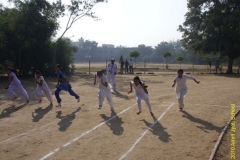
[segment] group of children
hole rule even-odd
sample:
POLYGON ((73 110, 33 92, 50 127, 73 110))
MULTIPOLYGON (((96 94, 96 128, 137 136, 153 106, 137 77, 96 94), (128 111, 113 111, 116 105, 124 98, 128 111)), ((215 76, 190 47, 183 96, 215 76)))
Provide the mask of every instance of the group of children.
MULTIPOLYGON (((57 84, 55 94, 57 101, 58 102, 57 107, 60 107, 61 105, 61 99, 59 95, 59 94, 61 90, 68 91, 70 95, 75 97, 77 100, 77 102, 80 102, 80 96, 77 95, 72 89, 71 84, 70 84, 62 70, 60 65, 58 63, 55 68, 57 77, 57 84)), ((29 98, 28 94, 24 88, 14 72, 14 70, 8 67, 7 72, 9 79, 10 84, 8 88, 7 89, 10 94, 13 98, 12 100, 13 100, 17 99, 17 95, 18 94, 14 93, 13 89, 17 89, 18 91, 22 93, 25 98, 27 103, 29 102, 29 98)), ((50 101, 51 105, 53 101, 52 97, 52 93, 47 84, 44 78, 39 70, 38 69, 35 73, 35 77, 34 80, 37 84, 37 87, 35 91, 35 95, 38 100, 39 98, 39 104, 42 100, 42 92, 44 93, 47 98, 50 101)))
MULTIPOLYGON (((98 109, 101 109, 103 104, 104 99, 106 98, 110 106, 110 110, 114 112, 114 109, 111 90, 110 86, 108 82, 108 78, 106 75, 104 70, 96 72, 94 81, 94 85, 98 84, 98 96, 99 104, 98 109)), ((134 88, 139 111, 137 112, 138 116, 142 111, 141 101, 144 100, 148 107, 151 116, 154 116, 151 106, 148 94, 147 87, 144 82, 140 80, 141 79, 136 75, 130 83, 130 90, 128 93, 132 92, 134 88)), ((186 80, 191 79, 195 81, 198 85, 201 81, 197 81, 194 77, 187 75, 183 74, 183 69, 178 70, 178 75, 174 79, 172 86, 173 88, 177 84, 175 89, 179 105, 180 112, 184 107, 183 99, 187 92, 186 80)), ((75 97, 77 100, 77 102, 80 102, 80 96, 75 93, 72 89, 71 85, 63 72, 59 64, 55 67, 57 78, 57 84, 55 94, 58 103, 56 107, 61 107, 61 99, 59 95, 61 90, 68 91, 70 95, 75 97)), ((17 89, 18 91, 22 93, 28 104, 29 98, 28 94, 15 74, 11 68, 8 68, 7 71, 9 78, 10 85, 7 90, 13 98, 12 100, 17 99, 17 94, 13 92, 13 89, 17 89)), ((50 90, 41 73, 38 69, 35 73, 35 77, 34 79, 37 84, 37 87, 35 93, 36 96, 39 100, 39 104, 42 100, 42 91, 51 103, 53 102, 51 90, 50 90)))

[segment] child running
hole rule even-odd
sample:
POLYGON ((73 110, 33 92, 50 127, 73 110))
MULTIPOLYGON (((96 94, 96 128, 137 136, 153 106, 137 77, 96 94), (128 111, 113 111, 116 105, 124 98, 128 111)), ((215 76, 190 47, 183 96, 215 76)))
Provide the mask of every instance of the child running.
POLYGON ((21 83, 14 72, 14 70, 10 68, 8 68, 7 71, 7 73, 9 77, 10 86, 7 89, 10 94, 13 98, 12 100, 18 99, 17 98, 17 94, 13 92, 13 89, 17 89, 18 91, 22 93, 25 98, 28 104, 29 100, 29 98, 28 94, 24 88, 23 87, 21 83))
POLYGON ((113 107, 113 103, 111 91, 107 78, 107 77, 104 73, 104 71, 98 71, 96 75, 95 76, 94 84, 95 86, 97 81, 98 85, 98 93, 99 105, 98 109, 101 109, 103 102, 105 98, 105 96, 110 106, 111 111, 114 111, 113 107))
POLYGON ((57 100, 58 104, 56 107, 61 107, 61 99, 59 95, 59 94, 61 90, 68 91, 70 95, 75 97, 77 100, 77 102, 80 102, 80 96, 77 95, 72 89, 71 84, 70 84, 62 70, 60 65, 58 63, 55 68, 58 80, 56 88, 58 89, 55 92, 55 96, 57 100))
POLYGON ((35 73, 35 77, 34 79, 37 84, 37 87, 35 92, 36 96, 35 94, 36 98, 40 99, 39 100, 39 104, 42 100, 42 92, 44 93, 47 98, 50 102, 51 105, 53 101, 52 96, 51 90, 49 88, 46 82, 41 74, 41 73, 38 69, 35 73))
POLYGON ((176 98, 178 99, 179 107, 179 111, 183 111, 181 110, 184 108, 184 104, 183 102, 185 94, 186 96, 187 90, 186 81, 187 79, 191 79, 195 81, 198 85, 200 82, 201 81, 197 81, 194 77, 187 75, 183 74, 183 70, 181 69, 179 69, 177 73, 178 73, 178 76, 176 76, 173 82, 172 87, 174 87, 177 82, 177 85, 175 89, 177 96, 176 98))
POLYGON ((151 116, 154 116, 154 114, 153 114, 151 106, 148 95, 147 86, 142 82, 138 76, 134 77, 133 81, 130 82, 130 91, 127 93, 131 93, 132 91, 132 87, 134 87, 135 91, 135 93, 138 105, 139 111, 138 113, 137 111, 137 115, 139 115, 142 111, 141 100, 143 99, 146 103, 149 109, 151 116))

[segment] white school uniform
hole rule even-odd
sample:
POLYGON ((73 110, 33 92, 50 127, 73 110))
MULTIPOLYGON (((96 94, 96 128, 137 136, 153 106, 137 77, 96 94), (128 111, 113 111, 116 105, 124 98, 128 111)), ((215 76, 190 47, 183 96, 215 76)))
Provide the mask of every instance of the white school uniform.
POLYGON ((13 93, 13 89, 17 89, 18 91, 22 93, 26 100, 29 100, 29 98, 28 94, 24 88, 23 87, 21 83, 14 72, 12 72, 9 74, 9 78, 12 77, 13 77, 13 79, 9 87, 8 86, 8 91, 12 97, 17 97, 17 95, 14 91, 13 93))
POLYGON ((51 103, 53 102, 51 90, 49 88, 43 77, 44 76, 39 76, 41 77, 37 78, 37 82, 39 82, 39 84, 42 80, 42 86, 41 86, 38 84, 37 83, 37 87, 35 92, 36 96, 39 100, 42 100, 42 92, 44 93, 47 98, 51 103))
POLYGON ((103 75, 100 79, 96 74, 96 81, 98 84, 98 92, 99 104, 101 107, 105 98, 105 96, 109 104, 111 109, 113 109, 113 103, 111 91, 108 81, 107 76, 103 74, 103 75), (106 86, 105 86, 101 83, 101 79, 103 79, 103 83, 107 82, 108 84, 107 88, 106 86))
POLYGON ((117 65, 115 63, 111 64, 113 63, 109 63, 107 69, 107 74, 108 82, 112 82, 113 90, 116 91, 116 81, 115 76, 118 72, 117 65))
POLYGON ((187 91, 187 87, 186 82, 187 79, 194 79, 194 77, 192 76, 187 75, 183 74, 182 77, 183 78, 179 78, 177 75, 174 79, 176 82, 176 87, 175 89, 177 97, 176 96, 177 100, 178 98, 179 108, 184 108, 183 100, 185 95, 186 95, 187 91))
MULTIPOLYGON (((143 99, 146 103, 148 107, 150 112, 152 112, 151 105, 150 103, 148 94, 145 93, 141 85, 142 84, 137 84, 139 85, 137 87, 133 81, 131 81, 130 84, 134 87, 136 98, 138 105, 139 110, 140 112, 142 111, 141 100, 143 99)), ((144 83, 142 82, 143 85, 144 83)))

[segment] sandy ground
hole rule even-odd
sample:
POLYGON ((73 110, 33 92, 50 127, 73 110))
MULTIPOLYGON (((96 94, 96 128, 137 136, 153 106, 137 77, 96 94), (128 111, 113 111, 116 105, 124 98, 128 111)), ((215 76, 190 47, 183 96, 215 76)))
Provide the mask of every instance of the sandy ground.
POLYGON ((239 159, 240 155, 240 133, 239 129, 240 127, 240 115, 239 113, 235 120, 234 124, 236 125, 236 132, 233 132, 235 131, 231 129, 234 127, 230 126, 229 127, 226 133, 227 134, 224 134, 223 140, 221 142, 219 146, 219 149, 216 154, 214 158, 214 160, 220 160, 235 159, 239 159), (235 146, 230 146, 232 145, 230 144, 235 144, 235 146), (233 137, 232 135, 233 133, 233 137), (232 147, 232 149, 230 148, 232 147), (232 152, 230 151, 232 150, 232 152), (232 142, 234 143, 231 143, 232 142))
MULTIPOLYGON (((118 93, 113 93, 115 112, 111 112, 106 100, 102 109, 98 111, 97 86, 93 86, 93 76, 75 76, 70 79, 74 91, 81 96, 81 102, 79 103, 66 92, 61 92, 62 104, 62 108, 55 108, 56 101, 54 96, 54 104, 51 106, 44 96, 42 103, 38 103, 34 96, 35 84, 31 79, 21 79, 23 85, 26 89, 30 96, 30 103, 26 104, 21 94, 17 92, 19 97, 16 101, 12 101, 6 90, 2 90, 8 85, 7 79, 0 79, 0 109, 2 112, 0 118, 0 159, 3 160, 51 159, 56 160, 113 160, 117 159, 136 160, 157 160, 155 159, 177 160, 181 159, 188 160, 207 160, 223 128, 229 119, 231 110, 230 104, 235 103, 238 110, 240 105, 239 88, 240 88, 239 79, 235 77, 227 77, 223 75, 196 75, 196 78, 202 82, 198 85, 192 81, 187 82, 189 90, 185 99, 185 108, 183 112, 179 112, 174 90, 171 86, 175 73, 163 75, 140 75, 141 79, 149 86, 150 98, 155 117, 150 116, 147 106, 142 101, 143 107, 143 111, 140 115, 136 115, 137 107, 134 93, 128 95, 129 86, 129 82, 133 77, 133 75, 117 75, 117 87, 118 93)), ((54 93, 56 81, 50 77, 45 79, 54 93)))

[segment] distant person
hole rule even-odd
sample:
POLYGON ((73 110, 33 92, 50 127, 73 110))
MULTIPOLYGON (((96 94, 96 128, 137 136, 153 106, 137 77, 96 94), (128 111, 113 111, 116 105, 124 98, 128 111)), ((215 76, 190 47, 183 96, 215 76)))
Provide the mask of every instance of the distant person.
POLYGON ((35 73, 35 77, 34 79, 37 84, 37 87, 35 91, 35 95, 38 100, 39 98, 39 104, 42 100, 42 92, 44 93, 47 98, 50 102, 51 105, 53 101, 52 96, 51 90, 49 88, 45 80, 44 81, 44 77, 42 76, 40 71, 38 69, 35 73))
POLYGON ((106 98, 110 106, 111 111, 114 111, 113 107, 113 103, 111 90, 108 82, 107 77, 103 72, 104 71, 98 71, 96 75, 95 74, 94 84, 95 86, 97 82, 98 84, 98 93, 99 105, 98 109, 101 109, 103 104, 103 102, 106 96, 106 98))
POLYGON ((179 69, 177 73, 179 74, 174 78, 174 80, 172 86, 173 87, 174 87, 176 83, 177 85, 175 89, 179 105, 179 109, 181 112, 184 107, 184 103, 183 103, 185 95, 186 95, 187 91, 186 81, 187 79, 191 79, 195 81, 198 85, 200 82, 201 81, 197 81, 194 77, 187 75, 183 74, 183 70, 181 69, 179 69))
POLYGON ((129 70, 130 74, 133 74, 133 63, 132 59, 130 59, 129 64, 129 70))
POLYGON ((129 63, 127 59, 125 61, 125 74, 129 72, 128 71, 129 63))
POLYGON ((22 93, 25 98, 27 103, 29 102, 29 98, 28 94, 24 88, 23 87, 21 83, 14 72, 14 70, 10 68, 9 69, 8 67, 7 72, 9 79, 10 85, 7 89, 10 94, 13 98, 12 100, 18 99, 17 98, 17 94, 13 92, 13 89, 17 89, 20 93, 22 93))
POLYGON ((130 82, 130 91, 127 93, 131 93, 132 91, 133 86, 134 88, 136 97, 138 105, 139 111, 137 113, 138 116, 142 111, 141 100, 143 99, 146 103, 149 109, 151 116, 154 116, 154 114, 153 114, 149 98, 147 88, 146 90, 147 86, 145 86, 144 82, 142 82, 138 76, 137 76, 132 79, 134 80, 130 82))
POLYGON ((121 73, 123 74, 124 61, 122 59, 121 64, 121 73))
POLYGON ((217 69, 219 69, 221 73, 221 68, 219 66, 219 60, 216 60, 216 67, 215 65, 216 72, 217 74, 217 69))
POLYGON ((211 65, 212 65, 210 60, 209 62, 210 72, 211 74, 211 65))
POLYGON ((111 81, 112 83, 112 87, 114 88, 112 88, 115 93, 116 91, 116 81, 115 77, 118 72, 117 65, 113 62, 115 62, 115 59, 113 58, 111 58, 111 63, 108 64, 107 69, 107 75, 109 84, 111 81))
POLYGON ((56 88, 57 88, 55 92, 55 96, 57 100, 58 104, 56 107, 61 107, 61 101, 62 101, 59 95, 59 94, 61 90, 68 91, 70 95, 75 97, 77 100, 77 102, 80 102, 80 96, 77 95, 72 89, 72 88, 71 84, 70 84, 62 70, 61 66, 58 63, 55 68, 58 80, 56 88))

